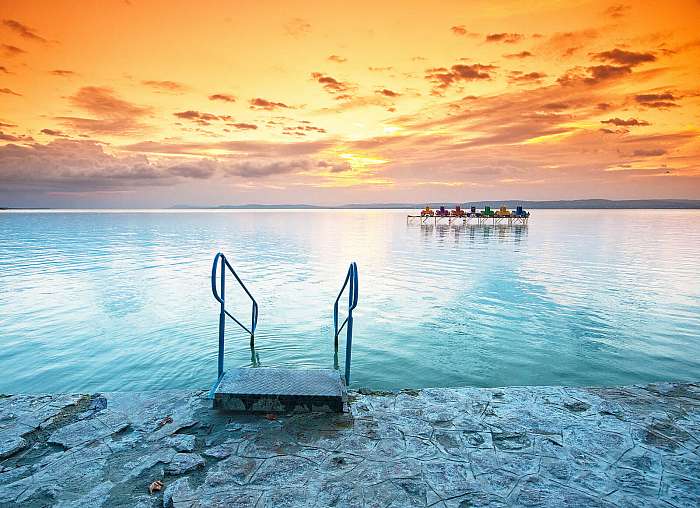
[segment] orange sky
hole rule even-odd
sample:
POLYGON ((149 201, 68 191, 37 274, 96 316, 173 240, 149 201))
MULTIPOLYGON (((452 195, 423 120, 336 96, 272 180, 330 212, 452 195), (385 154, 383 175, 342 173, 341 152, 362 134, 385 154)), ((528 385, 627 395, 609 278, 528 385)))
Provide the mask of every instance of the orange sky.
POLYGON ((0 1, 0 206, 169 206, 175 204, 414 202, 431 201, 462 202, 486 199, 655 198, 700 198, 700 2, 483 2, 197 2, 171 1, 30 2, 0 1))

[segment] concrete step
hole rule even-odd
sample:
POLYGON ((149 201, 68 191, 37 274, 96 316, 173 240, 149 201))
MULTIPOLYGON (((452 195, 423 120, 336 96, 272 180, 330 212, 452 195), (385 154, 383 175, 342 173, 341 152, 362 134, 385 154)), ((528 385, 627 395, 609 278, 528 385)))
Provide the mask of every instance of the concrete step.
POLYGON ((307 412, 343 412, 347 401, 347 390, 338 370, 301 370, 274 368, 258 368, 233 369, 225 372, 213 394, 213 404, 216 409, 241 412, 263 412, 267 413, 300 411, 307 412))

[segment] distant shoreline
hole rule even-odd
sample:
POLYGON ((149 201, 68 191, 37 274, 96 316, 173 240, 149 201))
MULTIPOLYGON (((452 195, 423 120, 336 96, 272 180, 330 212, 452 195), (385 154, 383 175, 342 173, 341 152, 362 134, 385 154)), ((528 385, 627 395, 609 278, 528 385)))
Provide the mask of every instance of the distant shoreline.
POLYGON ((111 210, 128 210, 133 209, 156 210, 236 210, 247 209, 278 210, 289 209, 304 210, 383 209, 421 209, 426 205, 435 208, 442 206, 453 208, 456 204, 460 204, 464 209, 472 206, 479 208, 486 206, 497 207, 504 206, 511 208, 522 206, 527 209, 700 209, 700 200, 672 199, 626 200, 585 199, 578 200, 533 201, 529 200, 486 200, 458 203, 450 202, 392 203, 355 203, 339 205, 285 204, 253 204, 231 205, 202 206, 190 205, 177 205, 166 208, 63 208, 37 207, 0 207, 0 211, 11 211, 92 210, 98 209, 111 210))

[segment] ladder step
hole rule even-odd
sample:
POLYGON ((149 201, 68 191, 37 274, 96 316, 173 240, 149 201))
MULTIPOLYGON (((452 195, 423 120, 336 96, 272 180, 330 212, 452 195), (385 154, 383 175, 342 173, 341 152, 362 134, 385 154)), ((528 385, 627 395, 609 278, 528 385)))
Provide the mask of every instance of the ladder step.
POLYGON ((213 402, 214 408, 228 411, 251 412, 343 412, 347 397, 347 390, 339 372, 335 370, 301 370, 274 368, 240 368, 227 371, 220 381, 214 392, 213 402))

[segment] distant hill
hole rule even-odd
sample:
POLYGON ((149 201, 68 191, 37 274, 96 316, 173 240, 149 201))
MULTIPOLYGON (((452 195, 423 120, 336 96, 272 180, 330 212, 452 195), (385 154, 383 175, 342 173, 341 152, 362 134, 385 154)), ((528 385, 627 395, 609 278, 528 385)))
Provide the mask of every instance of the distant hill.
MULTIPOLYGON (((464 202, 460 205, 464 207, 474 206, 481 208, 488 206, 495 207, 504 206, 511 208, 522 206, 527 209, 700 209, 700 200, 666 199, 628 200, 584 199, 582 200, 532 201, 524 200, 499 200, 464 202)), ((421 203, 385 203, 347 204, 335 206, 324 206, 304 204, 253 204, 235 205, 201 206, 177 205, 171 208, 176 209, 413 209, 422 208, 427 204, 433 208, 441 206, 451 207, 459 203, 449 202, 421 203)))

